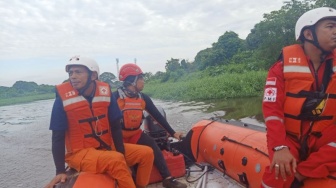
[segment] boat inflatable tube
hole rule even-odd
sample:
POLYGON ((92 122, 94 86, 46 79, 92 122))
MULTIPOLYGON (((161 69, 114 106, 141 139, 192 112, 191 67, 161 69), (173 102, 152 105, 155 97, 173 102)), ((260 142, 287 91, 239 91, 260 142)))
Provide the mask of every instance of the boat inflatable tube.
MULTIPOLYGON (((253 188, 260 188, 263 174, 266 166, 269 166, 269 161, 267 148, 265 127, 247 124, 238 121, 216 120, 201 120, 195 124, 187 135, 183 146, 187 155, 192 153, 193 160, 198 163, 208 163, 217 169, 246 187, 253 188), (186 143, 190 144, 190 148, 186 148, 186 143)), ((331 174, 330 174, 328 178, 320 179, 308 179, 304 181, 304 188, 314 188, 319 187, 332 188, 336 188, 336 172, 331 174)))

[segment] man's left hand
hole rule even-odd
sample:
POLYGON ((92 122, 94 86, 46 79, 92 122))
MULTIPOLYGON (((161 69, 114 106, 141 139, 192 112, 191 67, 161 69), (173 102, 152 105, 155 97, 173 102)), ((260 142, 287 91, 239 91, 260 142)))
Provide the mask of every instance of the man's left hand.
POLYGON ((181 140, 182 136, 183 138, 183 133, 181 132, 177 132, 174 134, 174 138, 179 139, 177 140, 181 140))

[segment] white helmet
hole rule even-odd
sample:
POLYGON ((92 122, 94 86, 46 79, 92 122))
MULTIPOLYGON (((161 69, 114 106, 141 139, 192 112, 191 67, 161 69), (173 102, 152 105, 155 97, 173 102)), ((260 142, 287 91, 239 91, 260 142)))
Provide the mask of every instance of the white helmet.
POLYGON ((300 37, 302 30, 306 27, 312 26, 322 19, 328 18, 332 18, 336 19, 336 10, 332 8, 326 7, 322 7, 314 9, 313 9, 305 13, 297 20, 295 28, 295 36, 297 41, 300 37))
POLYGON ((90 71, 94 72, 98 72, 97 73, 99 77, 99 67, 96 61, 90 58, 86 57, 79 56, 75 56, 71 58, 70 59, 68 63, 65 68, 66 72, 68 72, 71 65, 81 65, 87 67, 90 71))

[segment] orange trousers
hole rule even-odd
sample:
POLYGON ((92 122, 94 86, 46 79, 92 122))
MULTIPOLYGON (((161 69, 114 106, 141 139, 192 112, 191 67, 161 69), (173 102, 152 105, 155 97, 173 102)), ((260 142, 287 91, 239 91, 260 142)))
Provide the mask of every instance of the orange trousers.
POLYGON ((138 163, 138 170, 136 184, 139 186, 145 186, 149 183, 149 178, 153 163, 154 158, 152 149, 148 147, 144 146, 137 145, 131 144, 125 144, 125 156, 120 153, 115 151, 111 151, 97 150, 93 148, 88 148, 72 153, 66 154, 66 161, 69 166, 79 171, 95 173, 105 173, 117 180, 119 188, 135 188, 135 185, 131 175, 131 172, 128 166, 132 166, 138 163))
POLYGON ((133 166, 136 164, 138 165, 137 169, 136 178, 136 185, 142 187, 144 187, 148 185, 153 165, 154 160, 154 156, 153 151, 150 147, 141 145, 124 143, 125 149, 125 157, 126 161, 129 166, 133 166))

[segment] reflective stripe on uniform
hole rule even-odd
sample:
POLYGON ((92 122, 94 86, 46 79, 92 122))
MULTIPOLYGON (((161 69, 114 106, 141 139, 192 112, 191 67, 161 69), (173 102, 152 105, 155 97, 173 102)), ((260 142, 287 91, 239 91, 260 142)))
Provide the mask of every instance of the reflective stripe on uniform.
POLYGON ((277 120, 281 122, 282 124, 284 122, 283 119, 277 116, 271 116, 264 118, 266 124, 267 121, 273 120, 277 120))
POLYGON ((86 99, 85 98, 81 96, 78 96, 76 97, 64 100, 63 102, 63 106, 65 107, 72 104, 84 101, 86 101, 86 99))
POLYGON ((110 97, 104 96, 97 96, 99 97, 94 97, 92 101, 93 103, 96 102, 110 102, 110 97))
POLYGON ((336 143, 335 142, 331 142, 327 144, 330 145, 328 146, 335 147, 336 149, 336 143))
POLYGON ((141 106, 141 103, 129 102, 125 102, 125 104, 139 106, 141 106))
POLYGON ((311 73, 309 67, 299 66, 284 66, 284 73, 294 72, 297 73, 311 73))

